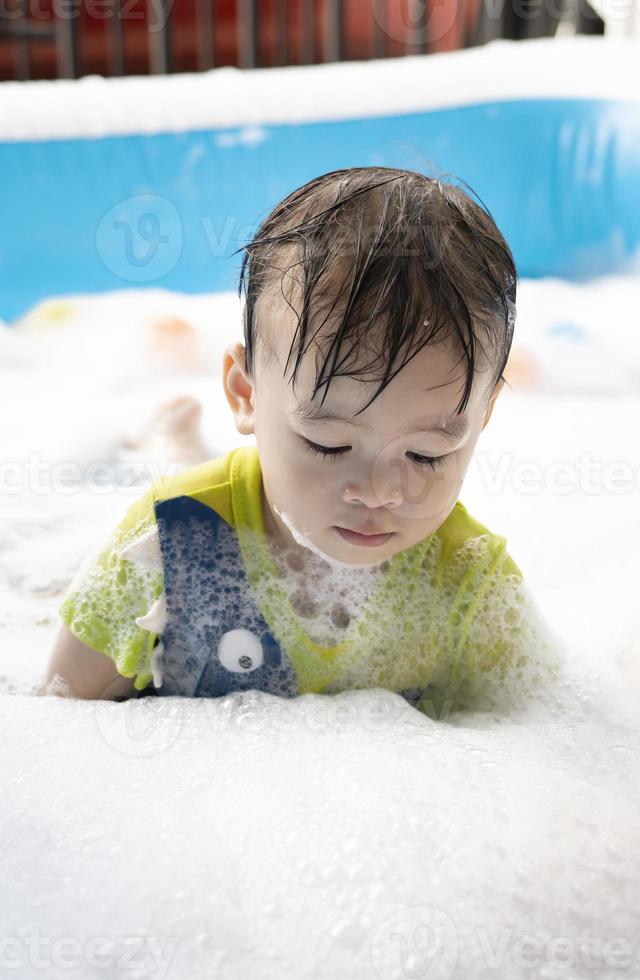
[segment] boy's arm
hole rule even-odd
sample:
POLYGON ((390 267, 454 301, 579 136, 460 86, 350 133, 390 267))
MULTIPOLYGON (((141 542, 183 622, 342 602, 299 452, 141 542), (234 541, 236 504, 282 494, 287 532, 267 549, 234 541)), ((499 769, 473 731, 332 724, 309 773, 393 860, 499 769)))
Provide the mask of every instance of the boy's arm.
POLYGON ((97 699, 112 700, 137 697, 139 693, 135 688, 133 678, 123 676, 118 671, 114 660, 105 654, 95 650, 81 641, 63 623, 58 634, 49 661, 43 682, 38 692, 42 695, 52 695, 72 697, 83 699, 97 699))
POLYGON ((132 505, 99 554, 85 561, 69 589, 59 610, 63 624, 56 639, 39 693, 106 699, 135 696, 151 683, 155 635, 144 619, 162 594, 163 578, 155 518, 153 487, 132 505))
POLYGON ((507 711, 527 706, 553 689, 554 683, 562 676, 565 653, 563 641, 551 628, 525 582, 521 571, 507 552, 505 538, 492 556, 487 571, 469 590, 466 615, 460 623, 459 634, 451 644, 451 667, 446 686, 434 693, 428 689, 423 696, 431 704, 418 705, 428 713, 443 717, 453 710, 472 710, 507 711))
POLYGON ((480 591, 471 619, 466 643, 463 668, 460 674, 459 694, 463 704, 471 708, 502 710, 528 706, 553 691, 554 684, 562 676, 565 653, 563 641, 550 627, 522 575, 504 547, 494 567, 480 591))

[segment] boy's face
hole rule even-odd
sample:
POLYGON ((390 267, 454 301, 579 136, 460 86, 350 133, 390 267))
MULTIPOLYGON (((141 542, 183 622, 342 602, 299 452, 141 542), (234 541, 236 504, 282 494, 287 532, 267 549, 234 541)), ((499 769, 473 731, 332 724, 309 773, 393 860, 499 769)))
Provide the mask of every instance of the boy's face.
POLYGON ((224 387, 239 433, 255 433, 263 477, 263 506, 267 533, 293 549, 306 548, 332 561, 348 565, 373 566, 414 545, 435 532, 454 508, 480 433, 488 421, 502 382, 490 390, 489 374, 476 374, 470 400, 461 416, 454 413, 464 388, 465 362, 443 346, 427 346, 412 358, 362 414, 355 417, 380 385, 344 377, 334 378, 321 408, 323 388, 310 403, 315 377, 313 349, 308 350, 299 370, 295 396, 290 383, 291 360, 284 379, 283 372, 291 340, 288 330, 272 339, 279 358, 267 364, 258 348, 255 387, 245 371, 245 348, 239 341, 226 349, 223 368, 224 387), (387 538, 357 538, 339 530, 388 533, 387 538), (320 413, 344 417, 344 421, 304 417, 308 407, 320 413), (342 455, 325 455, 317 448, 342 450, 342 455))

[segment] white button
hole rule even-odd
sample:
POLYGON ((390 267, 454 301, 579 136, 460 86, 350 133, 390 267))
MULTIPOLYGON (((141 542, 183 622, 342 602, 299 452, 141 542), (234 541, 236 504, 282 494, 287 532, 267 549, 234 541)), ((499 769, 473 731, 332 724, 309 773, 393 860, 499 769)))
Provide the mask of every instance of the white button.
POLYGON ((228 671, 243 673, 254 671, 262 665, 264 660, 264 655, 261 643, 255 635, 246 629, 236 629, 228 632, 223 635, 218 646, 218 654, 220 662, 228 671))

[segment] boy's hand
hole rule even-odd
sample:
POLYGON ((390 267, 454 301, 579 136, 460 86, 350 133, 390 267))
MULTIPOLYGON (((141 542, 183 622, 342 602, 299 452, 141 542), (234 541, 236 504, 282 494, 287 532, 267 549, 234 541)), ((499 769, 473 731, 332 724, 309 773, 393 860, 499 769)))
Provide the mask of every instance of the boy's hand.
POLYGON ((97 651, 78 640, 64 623, 59 632, 52 651, 44 680, 37 693, 41 695, 68 696, 83 699, 96 699, 111 700, 138 697, 140 692, 134 688, 134 679, 125 677, 118 673, 114 661, 105 654, 97 651))

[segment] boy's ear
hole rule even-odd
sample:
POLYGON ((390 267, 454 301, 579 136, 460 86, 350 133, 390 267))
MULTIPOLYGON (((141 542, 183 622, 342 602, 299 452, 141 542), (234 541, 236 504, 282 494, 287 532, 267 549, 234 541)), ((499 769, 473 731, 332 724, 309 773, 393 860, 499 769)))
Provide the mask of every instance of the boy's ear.
POLYGON ((237 430, 244 435, 255 433, 254 422, 254 390, 251 380, 246 371, 246 353, 244 345, 239 341, 233 343, 227 347, 223 355, 222 375, 224 392, 232 412, 237 430))
POLYGON ((483 430, 490 420, 495 402, 505 383, 502 377, 495 385, 486 408, 482 428, 483 430))

